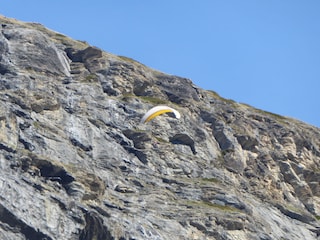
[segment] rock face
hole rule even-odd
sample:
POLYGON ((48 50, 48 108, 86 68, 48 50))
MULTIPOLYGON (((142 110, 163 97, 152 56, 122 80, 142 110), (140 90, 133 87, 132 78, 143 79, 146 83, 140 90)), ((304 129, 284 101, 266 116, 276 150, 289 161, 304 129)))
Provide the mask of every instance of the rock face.
POLYGON ((112 55, 83 42, 73 40, 36 24, 0 17, 0 185, 0 239, 16 240, 29 239, 77 239, 81 240, 106 239, 215 239, 219 240, 246 239, 262 240, 281 239, 320 239, 320 184, 320 129, 298 121, 266 112, 222 98, 214 92, 202 90, 187 79, 169 75, 151 69, 129 58, 112 55), (168 105, 178 110, 182 116, 179 120, 169 115, 162 115, 143 125, 139 120, 147 110, 158 104, 168 105))

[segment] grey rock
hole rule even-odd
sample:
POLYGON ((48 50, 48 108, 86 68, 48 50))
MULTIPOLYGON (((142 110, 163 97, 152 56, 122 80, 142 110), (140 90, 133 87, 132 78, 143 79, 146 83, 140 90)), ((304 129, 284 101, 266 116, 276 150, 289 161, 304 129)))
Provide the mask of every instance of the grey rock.
POLYGON ((224 98, 212 91, 206 91, 194 85, 191 80, 158 72, 130 58, 112 55, 84 42, 76 41, 35 23, 27 23, 1 16, 0 41, 0 239, 79 239, 83 240, 100 239, 225 239, 319 239, 320 193, 320 133, 319 128, 224 98), (158 104, 168 105, 178 110, 182 117, 178 120, 168 114, 162 115, 145 124, 140 124, 140 119, 147 110, 158 104))

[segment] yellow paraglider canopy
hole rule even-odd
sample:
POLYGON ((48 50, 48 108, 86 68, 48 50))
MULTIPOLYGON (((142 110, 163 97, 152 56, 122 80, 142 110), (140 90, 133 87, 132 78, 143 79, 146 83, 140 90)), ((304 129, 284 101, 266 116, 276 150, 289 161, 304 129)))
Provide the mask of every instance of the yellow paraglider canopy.
POLYGON ((166 106, 157 106, 152 108, 142 117, 141 122, 141 123, 145 123, 151 120, 157 116, 158 116, 165 113, 170 112, 174 113, 175 117, 179 119, 181 117, 180 113, 176 110, 170 107, 166 106))

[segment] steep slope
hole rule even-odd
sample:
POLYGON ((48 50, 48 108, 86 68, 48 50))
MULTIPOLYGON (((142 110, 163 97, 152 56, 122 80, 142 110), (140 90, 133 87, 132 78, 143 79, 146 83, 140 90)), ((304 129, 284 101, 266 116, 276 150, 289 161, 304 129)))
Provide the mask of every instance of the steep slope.
POLYGON ((0 41, 0 183, 0 239, 123 239, 319 239, 320 193, 320 129, 301 122, 266 112, 222 98, 214 92, 201 89, 187 79, 165 74, 149 68, 129 58, 116 56, 105 52, 84 42, 76 41, 36 24, 0 17, 1 26, 0 41), (160 116, 146 124, 141 124, 140 119, 148 109, 159 104, 165 104, 178 110, 182 116, 179 120, 169 115, 160 116))

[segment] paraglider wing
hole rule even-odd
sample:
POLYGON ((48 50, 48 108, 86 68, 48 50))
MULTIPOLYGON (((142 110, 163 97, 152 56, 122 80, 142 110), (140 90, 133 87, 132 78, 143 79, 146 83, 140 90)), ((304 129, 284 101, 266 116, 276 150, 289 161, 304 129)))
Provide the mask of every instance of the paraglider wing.
POLYGON ((141 123, 145 123, 151 120, 157 116, 158 116, 165 113, 170 112, 174 113, 174 114, 176 118, 180 118, 180 113, 176 110, 167 106, 156 106, 151 109, 142 117, 141 122, 141 123))

